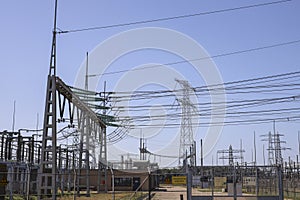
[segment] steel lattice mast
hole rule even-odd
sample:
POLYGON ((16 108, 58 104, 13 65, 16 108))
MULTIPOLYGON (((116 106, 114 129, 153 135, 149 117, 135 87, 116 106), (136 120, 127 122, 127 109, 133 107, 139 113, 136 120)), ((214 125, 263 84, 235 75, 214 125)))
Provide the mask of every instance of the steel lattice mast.
POLYGON ((275 155, 275 164, 279 166, 282 166, 283 165, 283 161, 281 149, 281 144, 282 140, 281 142, 280 137, 281 135, 277 133, 277 134, 274 135, 274 139, 275 155))
MULTIPOLYGON (((96 143, 98 143, 100 147, 100 153, 99 162, 101 161, 106 163, 106 125, 100 116, 95 113, 85 100, 78 95, 74 89, 63 82, 60 78, 56 76, 56 41, 57 31, 56 33, 57 0, 55 0, 55 6, 54 23, 49 73, 47 79, 46 97, 43 128, 41 158, 39 165, 38 176, 38 181, 37 185, 38 189, 38 199, 47 198, 51 198, 55 200, 57 195, 57 189, 59 178, 63 177, 62 170, 58 170, 61 166, 58 161, 59 148, 57 144, 57 134, 60 134, 57 130, 57 123, 65 123, 67 118, 69 123, 67 127, 71 128, 75 128, 74 122, 76 122, 76 128, 80 134, 79 160, 78 171, 84 171, 81 169, 86 169, 85 174, 81 175, 79 172, 77 175, 73 187, 77 187, 77 192, 80 192, 80 186, 87 188, 86 196, 89 196, 90 183, 88 178, 90 167, 90 162, 96 167, 96 157, 95 153, 96 143)), ((85 89, 84 92, 89 93, 85 89)), ((75 162, 73 166, 75 167, 75 162)))
POLYGON ((280 145, 287 142, 280 139, 281 136, 285 136, 282 134, 276 133, 275 126, 275 122, 273 126, 274 132, 274 134, 273 135, 270 131, 267 135, 261 135, 264 137, 268 137, 268 139, 264 139, 261 141, 268 141, 268 149, 267 149, 269 153, 269 160, 268 164, 271 165, 283 166, 283 162, 282 153, 283 150, 289 150, 291 149, 287 147, 283 147, 280 145))
POLYGON ((261 140, 263 141, 267 141, 268 143, 268 147, 267 149, 268 153, 268 165, 270 165, 270 166, 274 164, 274 150, 273 143, 274 145, 272 133, 271 132, 267 133, 269 134, 261 135, 261 137, 265 137, 265 138, 261 140))
POLYGON ((56 162, 57 160, 57 152, 56 154, 57 143, 56 132, 57 134, 56 118, 57 120, 56 111, 56 75, 56 35, 57 5, 57 0, 55 0, 54 24, 53 31, 52 44, 49 73, 47 80, 46 99, 44 117, 43 133, 42 148, 41 160, 40 167, 38 171, 38 184, 40 188, 38 190, 38 196, 39 200, 42 196, 52 194, 52 199, 56 199, 57 187, 56 188, 57 166, 56 162))
POLYGON ((188 156, 190 159, 190 163, 193 167, 195 164, 195 153, 194 151, 195 147, 192 126, 192 118, 191 120, 192 109, 196 109, 195 108, 190 99, 190 92, 194 90, 192 88, 189 84, 188 81, 175 79, 182 87, 183 88, 182 97, 181 99, 177 99, 181 105, 182 113, 181 125, 180 134, 180 138, 179 159, 179 165, 181 165, 181 161, 187 156, 185 152, 187 152, 191 155, 188 156))

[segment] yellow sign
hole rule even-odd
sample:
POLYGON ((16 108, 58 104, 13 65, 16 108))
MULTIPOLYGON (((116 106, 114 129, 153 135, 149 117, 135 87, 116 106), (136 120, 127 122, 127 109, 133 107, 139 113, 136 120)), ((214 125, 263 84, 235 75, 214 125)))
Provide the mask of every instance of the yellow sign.
POLYGON ((6 186, 8 183, 7 179, 5 177, 1 177, 3 178, 0 180, 0 186, 6 186))
POLYGON ((226 177, 214 177, 214 186, 217 188, 224 188, 226 185, 226 177))
POLYGON ((175 185, 185 185, 186 183, 186 176, 172 176, 172 184, 175 185))

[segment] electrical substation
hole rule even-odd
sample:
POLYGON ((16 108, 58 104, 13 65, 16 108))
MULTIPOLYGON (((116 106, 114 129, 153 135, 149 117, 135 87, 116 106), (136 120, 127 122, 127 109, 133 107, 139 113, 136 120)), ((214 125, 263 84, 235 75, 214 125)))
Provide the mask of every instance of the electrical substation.
MULTIPOLYGON (((106 91, 106 81, 102 91, 89 91, 89 55, 86 56, 85 88, 80 88, 67 84, 57 73, 57 35, 68 33, 57 28, 57 0, 56 0, 53 29, 49 71, 46 77, 46 88, 43 118, 43 127, 34 129, 2 130, 0 136, 0 200, 9 199, 71 199, 90 198, 96 194, 109 194, 115 200, 118 193, 126 192, 126 196, 118 199, 160 199, 155 194, 171 192, 167 195, 176 194, 176 199, 199 200, 227 199, 242 200, 271 200, 300 199, 300 162, 298 156, 284 160, 283 152, 292 148, 285 147, 284 134, 278 132, 275 127, 276 122, 286 118, 268 119, 262 123, 273 123, 273 130, 266 134, 259 135, 260 141, 264 142, 263 152, 259 152, 263 158, 263 164, 257 163, 256 137, 254 132, 254 145, 251 162, 247 162, 245 156, 246 150, 243 146, 241 139, 239 149, 232 144, 225 144, 223 149, 219 149, 214 156, 210 165, 204 163, 204 152, 203 148, 205 140, 196 141, 193 126, 207 126, 207 122, 200 121, 195 124, 193 117, 207 117, 211 121, 211 115, 222 116, 222 101, 216 108, 220 113, 214 113, 211 103, 194 103, 190 98, 194 93, 202 98, 201 94, 210 94, 211 91, 224 92, 223 86, 215 85, 209 87, 192 87, 188 81, 176 79, 173 81, 181 87, 176 91, 179 95, 175 102, 180 106, 180 111, 164 114, 171 119, 163 125, 180 128, 179 145, 174 147, 176 156, 158 153, 154 151, 142 134, 136 147, 138 153, 129 152, 118 155, 121 160, 109 160, 108 155, 108 145, 117 143, 123 140, 131 130, 135 129, 130 117, 124 118, 110 112, 115 106, 111 99, 115 98, 119 100, 114 91, 106 91), (156 159, 175 159, 176 166, 166 167, 161 167, 156 159), (178 192, 171 191, 175 188, 180 188, 178 192), (109 127, 113 127, 113 131, 108 132, 109 127), (180 124, 176 124, 178 119, 180 118, 180 124)), ((228 102, 228 117, 234 117, 232 121, 224 120, 221 125, 239 125, 243 123, 261 122, 247 117, 258 113, 265 115, 283 112, 296 111, 291 108, 286 108, 275 110, 244 110, 236 112, 229 109, 265 104, 288 102, 299 99, 299 95, 279 98, 265 99, 250 99, 245 101, 234 98, 228 102), (235 120, 244 114, 248 119, 243 121, 235 120)), ((300 72, 296 72, 241 81, 224 83, 229 95, 234 94, 246 93, 249 88, 253 94, 257 88, 267 92, 290 90, 291 85, 277 84, 277 80, 299 79, 300 72), (270 85, 263 85, 263 80, 267 80, 270 85)), ((175 91, 164 90, 162 92, 144 91, 139 98, 157 98, 169 95, 175 91)), ((136 115, 142 124, 151 117, 136 115)), ((169 110, 173 109, 174 103, 167 106, 169 110)), ((232 138, 232 143, 238 138, 232 138)), ((146 108, 139 105, 141 110, 146 108)), ((127 106, 133 110, 134 106, 127 106)), ((157 118, 161 119, 160 114, 157 118)))

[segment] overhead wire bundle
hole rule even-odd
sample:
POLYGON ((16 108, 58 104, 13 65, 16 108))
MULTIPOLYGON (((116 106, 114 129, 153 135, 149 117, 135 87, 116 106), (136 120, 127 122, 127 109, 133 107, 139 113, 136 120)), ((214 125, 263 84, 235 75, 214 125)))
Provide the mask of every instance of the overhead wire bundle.
MULTIPOLYGON (((198 111, 191 114, 191 118, 200 118, 201 122, 191 125, 199 127, 231 125, 237 125, 267 123, 271 121, 297 121, 300 117, 298 113, 300 107, 296 104, 299 102, 300 77, 300 72, 293 72, 284 74, 224 83, 223 85, 198 86, 193 87, 194 93, 200 100, 194 104, 198 111), (221 106, 226 104, 226 119, 224 123, 219 123, 211 124, 209 120, 213 117, 219 117, 223 114, 217 112, 218 108, 214 107, 213 113, 210 98, 210 92, 217 93, 225 88, 228 101, 224 102, 216 102, 214 103, 221 106)), ((108 135, 108 140, 113 143, 121 140, 131 128, 137 129, 142 128, 157 127, 178 128, 182 117, 182 113, 178 105, 173 105, 183 89, 169 90, 127 91, 115 92, 109 93, 109 99, 114 105, 108 106, 102 103, 107 100, 99 93, 71 87, 74 92, 109 126, 116 127, 114 131, 108 135), (160 111, 165 108, 165 113, 155 114, 155 111, 160 111), (150 116, 149 111, 154 112, 150 116)), ((105 29, 150 23, 154 22, 180 19, 239 10, 285 3, 292 1, 290 0, 283 0, 243 6, 218 10, 154 19, 144 20, 133 22, 91 27, 78 29, 62 30, 59 29, 57 33, 62 34, 105 29)), ((270 48, 299 43, 300 39, 277 44, 220 54, 206 58, 196 58, 192 61, 245 53, 270 48)), ((97 75, 106 75, 125 72, 130 70, 121 70, 97 75)), ((183 61, 168 63, 165 65, 175 65, 190 61, 192 60, 183 61)), ((158 66, 153 65, 148 67, 154 68, 158 66)), ((144 70, 142 69, 133 69, 136 70, 144 70)))
MULTIPOLYGON (((195 94, 202 99, 195 105, 199 113, 192 113, 192 117, 200 117, 203 121, 198 124, 193 124, 193 126, 206 127, 206 126, 233 125, 264 123, 276 120, 276 121, 299 120, 300 116, 298 103, 300 98, 300 71, 289 73, 276 75, 224 83, 225 91, 227 98, 227 102, 216 102, 216 104, 226 104, 227 115, 224 124, 210 124, 206 122, 212 117, 218 117, 219 114, 215 112, 212 114, 210 98, 210 91, 217 92, 224 87, 220 85, 202 86, 194 87, 195 94)), ((174 94, 183 89, 167 90, 124 92, 114 93, 110 99, 116 99, 117 102, 131 102, 126 109, 123 105, 118 108, 118 104, 112 109, 122 111, 130 110, 133 115, 127 116, 118 115, 118 119, 129 119, 134 123, 134 128, 153 127, 173 127, 177 128, 180 124, 179 120, 182 116, 181 111, 174 107, 174 94), (161 110, 162 107, 170 111, 165 115, 145 115, 145 112, 151 110, 161 110), (154 105, 144 104, 144 101, 163 99, 164 102, 169 97, 169 103, 165 104, 160 104, 154 105), (159 121, 163 118, 167 118, 169 122, 164 124, 152 123, 151 125, 143 124, 149 120, 154 121, 159 121), (175 121, 173 124, 169 121, 175 121)))

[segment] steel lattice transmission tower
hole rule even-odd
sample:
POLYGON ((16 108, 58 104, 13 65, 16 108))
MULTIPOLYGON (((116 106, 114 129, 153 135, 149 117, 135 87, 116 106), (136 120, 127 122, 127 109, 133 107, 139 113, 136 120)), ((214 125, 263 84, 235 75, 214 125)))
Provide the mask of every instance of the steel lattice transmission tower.
POLYGON ((280 139, 281 136, 285 136, 282 134, 277 133, 275 134, 274 135, 274 143, 275 159, 275 164, 278 166, 283 166, 283 162, 282 151, 289 150, 292 148, 286 147, 282 147, 281 144, 285 144, 287 142, 280 139))
POLYGON ((181 104, 182 114, 181 125, 180 134, 180 138, 179 159, 179 165, 181 165, 181 161, 186 157, 188 156, 190 158, 190 162, 191 166, 195 166, 195 146, 192 127, 192 110, 196 110, 195 106, 191 103, 190 97, 191 91, 195 91, 193 89, 186 80, 181 80, 175 79, 182 87, 183 88, 182 93, 182 98, 176 100, 181 104), (187 152, 190 155, 186 155, 187 152))
POLYGON ((281 149, 281 144, 282 140, 281 142, 280 137, 281 135, 277 133, 277 134, 274 135, 274 139, 275 155, 275 164, 281 166, 283 165, 283 161, 281 149))
POLYGON ((273 136, 271 132, 270 132, 267 134, 261 135, 261 137, 265 137, 260 141, 267 141, 268 143, 268 149, 267 147, 268 155, 268 165, 270 165, 270 166, 274 164, 274 149, 273 144, 274 146, 273 137, 273 136))
MULTIPOLYGON (((245 150, 241 149, 233 149, 231 144, 229 147, 229 149, 222 150, 218 150, 217 153, 217 155, 218 159, 228 160, 229 167, 230 166, 234 166, 234 161, 238 159, 239 159, 243 160, 244 158, 242 153, 245 153, 245 150), (222 154, 222 156, 218 156, 220 154, 222 154)), ((241 162, 240 164, 242 165, 243 163, 241 162)))
MULTIPOLYGON (((269 159, 268 163, 269 165, 273 165, 282 166, 283 164, 282 151, 285 150, 290 150, 290 148, 280 146, 282 145, 280 144, 286 143, 286 141, 282 141, 280 137, 285 135, 277 133, 272 134, 270 131, 269 133, 265 135, 260 135, 264 137, 269 137, 266 139, 262 139, 262 141, 268 141, 268 157, 269 155, 268 161, 269 159)), ((275 129, 274 130, 275 132, 275 129)))

